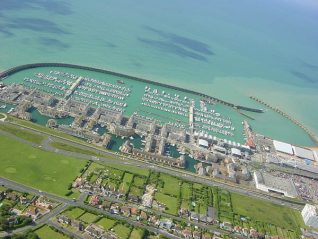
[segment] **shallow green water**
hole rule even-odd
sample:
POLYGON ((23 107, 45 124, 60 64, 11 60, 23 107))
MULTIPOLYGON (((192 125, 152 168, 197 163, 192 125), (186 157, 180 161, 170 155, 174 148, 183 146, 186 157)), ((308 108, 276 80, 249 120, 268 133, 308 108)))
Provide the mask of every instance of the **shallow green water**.
POLYGON ((7 112, 13 108, 13 110, 16 106, 13 104, 9 104, 1 102, 0 103, 0 112, 3 113, 9 113, 7 112))
MULTIPOLYGON (((4 81, 4 83, 9 84, 17 83, 22 84, 32 89, 36 88, 50 93, 61 92, 62 96, 66 93, 59 90, 53 89, 51 87, 29 83, 24 80, 26 78, 30 78, 39 80, 43 82, 48 82, 47 80, 36 78, 36 73, 42 73, 46 75, 54 76, 51 72, 55 72, 55 71, 73 74, 77 76, 87 77, 104 82, 119 86, 123 86, 130 89, 131 91, 130 95, 122 101, 109 97, 103 97, 106 99, 111 99, 114 101, 127 103, 127 106, 123 108, 125 116, 129 117, 135 112, 146 117, 156 120, 158 124, 171 123, 181 124, 188 128, 189 122, 189 102, 194 101, 196 108, 200 109, 200 96, 181 91, 138 81, 103 73, 78 69, 59 67, 41 67, 22 71, 7 77, 4 81), (158 97, 168 99, 165 95, 171 95, 171 97, 178 95, 180 99, 188 98, 188 100, 185 107, 186 113, 182 116, 172 112, 168 112, 142 105, 142 99, 144 95, 146 87, 150 87, 152 91, 158 92, 158 97), (118 80, 122 80, 124 84, 118 83, 118 80)), ((242 134, 243 128, 241 123, 244 119, 244 117, 231 108, 220 104, 211 105, 206 104, 207 110, 215 110, 215 112, 219 113, 221 118, 231 117, 232 125, 235 129, 232 131, 233 135, 224 135, 217 132, 213 132, 209 130, 204 130, 208 133, 219 138, 223 138, 240 143, 244 143, 244 139, 242 134)), ((35 110, 32 114, 34 120, 41 124, 45 125, 49 117, 43 117, 35 110)), ((82 89, 77 89, 71 97, 77 97, 77 93, 86 92, 82 89)), ((82 95, 78 98, 73 99, 83 100, 82 95)), ((58 76, 60 79, 67 80, 67 78, 58 76)), ((55 85, 62 85, 59 83, 50 82, 55 85)), ((70 88, 70 86, 66 86, 65 91, 70 88)), ((81 85, 86 85, 86 80, 81 85)), ((196 131, 202 131, 199 127, 196 131)), ((97 95, 99 94, 91 93, 91 95, 97 95)), ((91 98, 86 98, 91 102, 91 98)), ((75 82, 75 80, 70 81, 75 82)))

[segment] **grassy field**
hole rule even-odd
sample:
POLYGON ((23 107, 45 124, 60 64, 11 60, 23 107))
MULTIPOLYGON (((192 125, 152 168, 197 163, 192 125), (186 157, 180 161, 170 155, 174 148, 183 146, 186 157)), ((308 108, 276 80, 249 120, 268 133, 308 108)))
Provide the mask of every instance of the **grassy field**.
POLYGON ((79 217, 85 213, 85 211, 80 208, 75 207, 77 208, 73 208, 69 210, 64 211, 63 214, 69 218, 74 219, 78 218, 79 217))
POLYGON ((122 184, 120 186, 120 190, 125 193, 127 193, 128 190, 132 181, 133 177, 133 175, 129 173, 125 173, 124 176, 123 181, 122 179, 122 184))
POLYGON ((140 188, 144 187, 145 181, 145 179, 141 177, 137 176, 135 176, 133 182, 133 184, 137 187, 142 187, 140 188))
POLYGON ((303 227, 304 225, 300 212, 286 207, 283 207, 279 205, 273 204, 269 202, 248 197, 241 195, 235 194, 231 194, 234 213, 235 213, 249 217, 255 220, 269 223, 285 228, 289 229, 294 230, 300 226, 303 227))
POLYGON ((6 191, 7 189, 8 188, 4 188, 6 187, 0 185, 0 193, 6 191))
POLYGON ((131 229, 125 225, 119 224, 118 224, 113 228, 114 230, 114 231, 118 236, 118 238, 123 239, 127 239, 129 237, 131 229))
POLYGON ((134 228, 130 235, 129 239, 143 239, 144 235, 144 231, 145 230, 141 229, 134 228))
POLYGON ((97 156, 101 155, 99 153, 92 151, 94 150, 82 149, 82 148, 60 142, 52 142, 51 145, 53 147, 62 150, 70 152, 73 152, 88 155, 97 156))
POLYGON ((184 182, 182 185, 181 190, 181 194, 183 199, 189 199, 192 195, 192 189, 191 184, 184 182))
POLYGON ((70 238, 62 234, 55 231, 49 227, 50 226, 45 225, 34 232, 42 239, 68 239, 70 238))
POLYGON ((175 215, 177 214, 177 209, 178 211, 177 205, 178 199, 174 197, 169 196, 159 192, 155 194, 155 199, 159 201, 160 202, 165 204, 167 208, 165 211, 167 213, 169 213, 175 215))
POLYGON ((179 186, 180 180, 176 178, 166 174, 161 173, 160 176, 160 180, 162 180, 164 184, 162 190, 163 193, 175 196, 178 196, 180 191, 180 184, 179 186))
POLYGON ((79 220, 80 220, 89 224, 92 223, 98 219, 98 216, 94 214, 87 212, 84 214, 80 217, 79 216, 79 220))
POLYGON ((4 136, 0 136, 0 150, 1 154, 0 175, 8 179, 51 193, 63 196, 68 192, 68 185, 73 182, 73 181, 87 162, 87 161, 75 159, 76 158, 66 157, 53 153, 44 151, 40 149, 21 143, 16 140, 4 136))
POLYGON ((96 224, 101 226, 105 229, 103 230, 109 230, 114 227, 115 223, 116 225, 116 220, 111 219, 107 218, 103 218, 96 223, 96 224))
POLYGON ((18 128, 14 126, 7 124, 0 123, 0 130, 2 130, 9 133, 14 135, 20 138, 34 143, 39 144, 43 141, 44 137, 44 136, 34 133, 32 133, 26 130, 18 128))
MULTIPOLYGON (((140 175, 147 176, 149 175, 149 171, 148 169, 144 169, 140 168, 130 165, 124 165, 112 164, 108 164, 108 166, 119 169, 119 170, 123 170, 131 173, 140 175)), ((119 157, 118 155, 117 157, 119 157)))

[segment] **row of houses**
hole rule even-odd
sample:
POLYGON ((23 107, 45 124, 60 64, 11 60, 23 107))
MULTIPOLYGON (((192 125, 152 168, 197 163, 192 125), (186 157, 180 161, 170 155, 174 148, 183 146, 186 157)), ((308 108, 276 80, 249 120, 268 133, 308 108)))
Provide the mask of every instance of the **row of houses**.
POLYGON ((87 226, 82 222, 80 220, 72 219, 62 214, 63 215, 58 215, 56 219, 58 223, 73 227, 75 230, 81 234, 85 234, 93 238, 100 239, 116 239, 118 238, 116 234, 115 233, 106 231, 100 226, 92 223, 87 226))

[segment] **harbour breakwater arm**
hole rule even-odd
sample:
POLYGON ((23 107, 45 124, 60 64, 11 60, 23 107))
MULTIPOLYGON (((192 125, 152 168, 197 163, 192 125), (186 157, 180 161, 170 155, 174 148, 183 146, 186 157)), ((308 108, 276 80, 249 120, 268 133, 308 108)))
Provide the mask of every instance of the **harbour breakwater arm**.
POLYGON ((318 145, 318 137, 309 129, 296 119, 284 112, 278 108, 271 105, 258 98, 254 96, 250 96, 250 98, 261 104, 262 104, 278 113, 289 120, 293 123, 298 126, 305 131, 314 142, 318 145))
POLYGON ((107 70, 73 64, 63 63, 33 63, 31 64, 27 64, 14 67, 4 71, 0 73, 0 81, 4 78, 20 71, 34 68, 43 67, 63 67, 80 69, 85 70, 102 73, 109 74, 120 77, 124 77, 129 79, 165 87, 176 90, 200 96, 202 99, 215 102, 237 109, 254 112, 259 113, 264 113, 263 109, 259 109, 243 106, 237 105, 208 95, 191 90, 182 88, 175 86, 169 85, 162 83, 141 78, 128 75, 107 70))

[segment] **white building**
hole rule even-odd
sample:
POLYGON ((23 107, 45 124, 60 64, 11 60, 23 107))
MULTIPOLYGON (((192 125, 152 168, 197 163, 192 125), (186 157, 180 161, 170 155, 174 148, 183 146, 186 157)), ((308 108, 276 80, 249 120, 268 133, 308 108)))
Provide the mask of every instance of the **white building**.
POLYGON ((313 161, 315 160, 314 152, 311 150, 295 146, 293 146, 293 150, 296 156, 303 159, 307 159, 313 161))
POLYGON ((209 144, 207 140, 203 139, 199 139, 198 142, 199 146, 203 147, 204 148, 208 148, 209 144))
POLYGON ((234 156, 241 157, 242 155, 241 150, 240 150, 236 148, 231 148, 231 154, 234 156))
POLYGON ((271 192, 283 195, 287 197, 295 198, 298 194, 295 186, 291 179, 286 179, 278 177, 273 176, 267 173, 262 173, 259 171, 255 171, 254 174, 254 178, 255 184, 257 189, 267 192, 271 192))
POLYGON ((306 204, 301 213, 304 221, 307 226, 312 226, 310 227, 318 228, 318 222, 317 207, 313 205, 307 204, 306 204))
POLYGON ((318 150, 313 150, 313 153, 315 157, 315 160, 318 161, 318 150))
POLYGON ((291 155, 293 155, 294 154, 293 150, 292 145, 287 143, 275 140, 273 140, 273 143, 276 151, 291 155))

